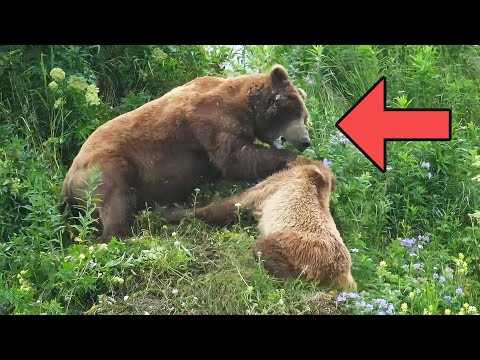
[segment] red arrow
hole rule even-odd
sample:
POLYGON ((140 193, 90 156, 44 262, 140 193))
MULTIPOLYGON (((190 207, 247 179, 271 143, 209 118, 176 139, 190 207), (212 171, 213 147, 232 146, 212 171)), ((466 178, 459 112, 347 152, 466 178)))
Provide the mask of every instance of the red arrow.
POLYGON ((451 109, 386 109, 386 78, 382 77, 335 125, 381 172, 386 172, 386 141, 451 141, 451 109))

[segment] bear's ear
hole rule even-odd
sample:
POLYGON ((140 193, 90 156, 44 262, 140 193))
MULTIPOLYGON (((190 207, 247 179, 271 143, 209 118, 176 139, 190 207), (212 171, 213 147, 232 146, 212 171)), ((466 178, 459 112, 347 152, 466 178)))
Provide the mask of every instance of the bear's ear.
POLYGON ((307 98, 307 94, 303 89, 299 88, 297 88, 298 93, 299 93, 303 100, 306 100, 307 98))
POLYGON ((274 86, 278 86, 288 80, 288 74, 285 68, 281 65, 275 65, 272 69, 270 74, 271 80, 272 78, 272 83, 274 86))
POLYGON ((311 166, 306 166, 305 169, 307 175, 310 180, 314 182, 317 186, 321 186, 326 185, 327 181, 324 175, 320 169, 316 166, 310 165, 311 166))
POLYGON ((331 192, 334 192, 336 188, 336 185, 337 181, 335 176, 333 175, 331 179, 331 192))

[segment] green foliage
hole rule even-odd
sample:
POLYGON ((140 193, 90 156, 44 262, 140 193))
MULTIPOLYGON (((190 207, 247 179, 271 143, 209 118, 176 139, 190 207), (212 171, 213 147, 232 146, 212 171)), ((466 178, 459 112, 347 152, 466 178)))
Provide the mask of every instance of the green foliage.
MULTIPOLYGON (((476 46, 193 46, 0 46, 0 310, 11 314, 120 313, 203 314, 208 313, 286 314, 324 313, 473 314, 479 304, 479 188, 480 48, 476 46), (272 278, 253 259, 250 252, 256 237, 256 224, 240 216, 237 225, 223 229, 207 227, 202 221, 188 220, 177 226, 166 226, 156 209, 146 209, 138 215, 134 230, 136 236, 127 242, 93 243, 96 223, 92 215, 98 177, 91 179, 84 213, 78 216, 62 210, 61 185, 67 169, 85 139, 103 122, 137 107, 198 76, 242 74, 269 70, 276 63, 284 64, 296 84, 308 92, 309 123, 313 146, 304 154, 330 162, 339 182, 332 199, 332 210, 339 229, 352 253, 354 275, 361 294, 331 294, 317 285, 298 280, 282 281, 272 278), (453 139, 448 142, 394 142, 388 144, 388 171, 381 174, 333 125, 379 78, 387 76, 387 106, 393 108, 451 108, 453 112, 453 139), (412 247, 401 245, 404 239, 415 239, 412 247)), ((208 184, 192 194, 191 205, 198 206, 243 188, 208 184)))

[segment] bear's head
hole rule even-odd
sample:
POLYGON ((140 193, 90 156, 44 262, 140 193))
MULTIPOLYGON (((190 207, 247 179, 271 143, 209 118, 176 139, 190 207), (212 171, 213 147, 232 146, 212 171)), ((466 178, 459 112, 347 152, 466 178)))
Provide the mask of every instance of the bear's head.
POLYGON ((287 141, 300 151, 304 151, 312 144, 307 129, 306 124, 309 114, 304 102, 306 94, 302 89, 296 88, 289 78, 286 69, 280 65, 276 65, 266 77, 264 84, 255 84, 250 91, 249 102, 249 107, 255 122, 255 136, 260 140, 275 148, 283 148, 283 142, 287 141))

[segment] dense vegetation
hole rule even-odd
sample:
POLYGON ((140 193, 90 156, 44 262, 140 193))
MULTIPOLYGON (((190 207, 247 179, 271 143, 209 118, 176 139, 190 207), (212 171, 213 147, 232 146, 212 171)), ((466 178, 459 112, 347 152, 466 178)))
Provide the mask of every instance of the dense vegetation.
MULTIPOLYGON (((310 313, 391 314, 476 314, 480 298, 479 199, 480 164, 478 135, 480 123, 480 48, 473 46, 249 46, 243 47, 203 46, 0 46, 0 313, 15 314, 141 313, 160 314, 306 314, 310 313), (76 221, 59 207, 61 181, 82 143, 97 126, 121 113, 129 111, 202 74, 228 75, 268 70, 275 62, 285 65, 295 82, 307 92, 313 146, 305 154, 329 162, 339 181, 332 202, 332 211, 353 258, 353 273, 359 285, 360 294, 337 294, 297 279, 285 282, 269 277, 261 266, 253 261, 250 251, 256 235, 256 226, 245 218, 229 228, 212 228, 200 221, 188 220, 177 226, 167 226, 156 209, 145 209, 137 218, 134 238, 124 242, 113 240, 108 244, 95 244, 92 229, 95 225, 88 213, 76 221), (453 112, 453 139, 448 142, 393 142, 388 144, 388 172, 380 173, 333 125, 382 75, 387 77, 387 106, 394 108, 451 108, 453 112)), ((195 190, 190 204, 205 204, 213 198, 228 195, 246 185, 221 182, 195 190)))

